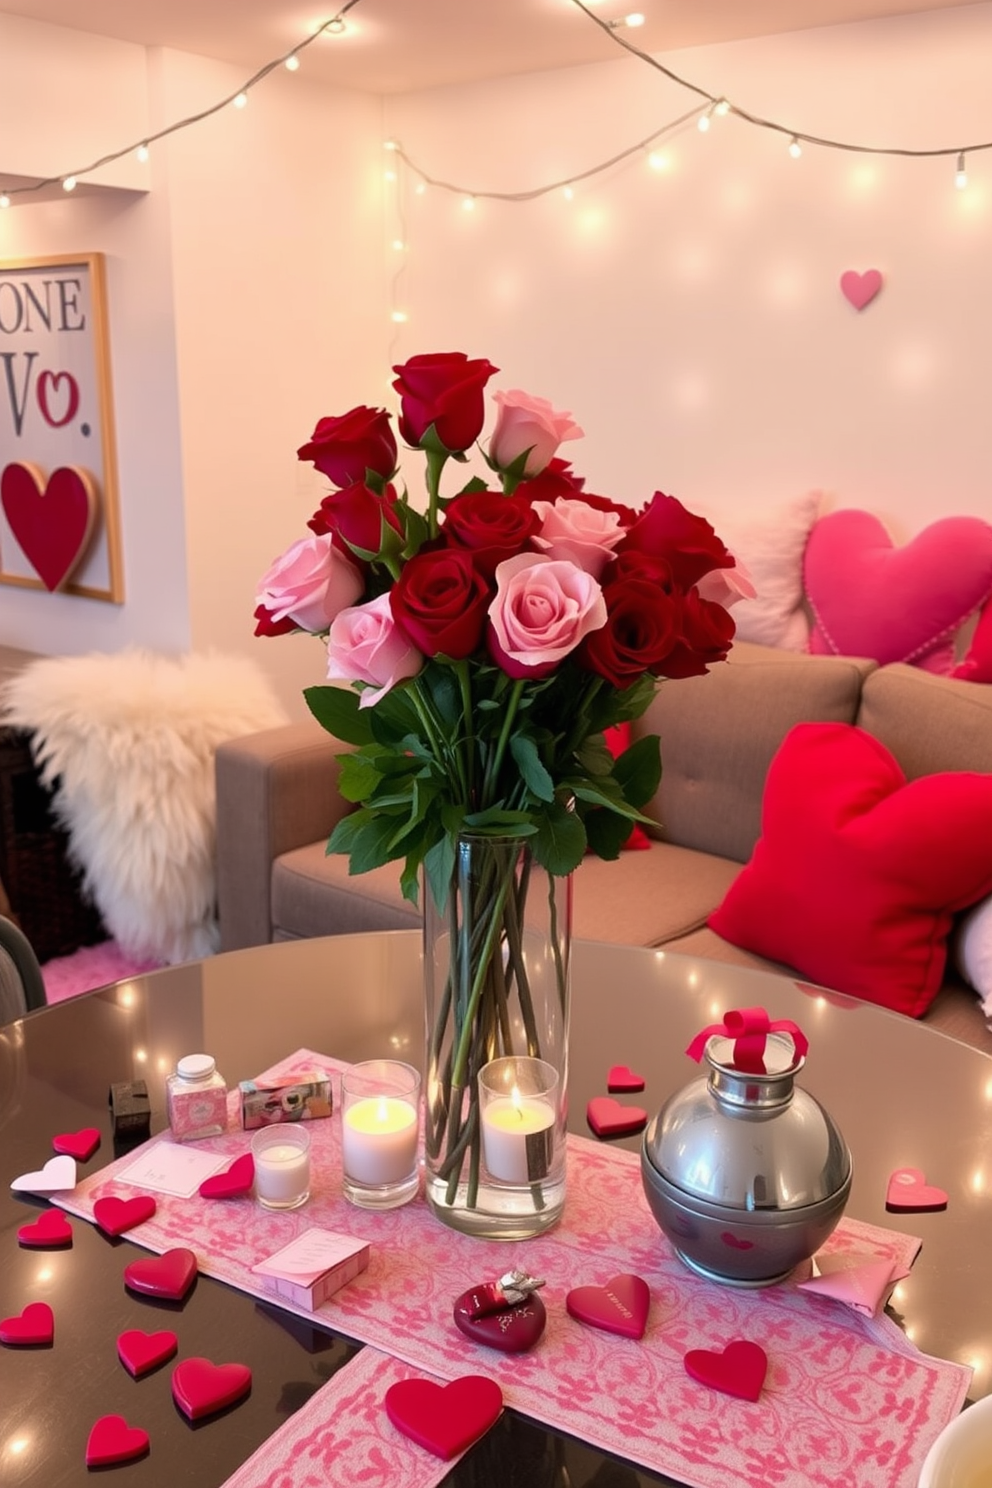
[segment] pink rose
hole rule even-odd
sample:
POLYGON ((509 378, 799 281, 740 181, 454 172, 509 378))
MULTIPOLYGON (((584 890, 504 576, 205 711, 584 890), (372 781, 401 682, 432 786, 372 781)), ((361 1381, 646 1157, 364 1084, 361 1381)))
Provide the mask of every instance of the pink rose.
POLYGON ((341 609, 354 603, 363 593, 364 581, 358 569, 345 554, 335 548, 330 535, 314 535, 297 540, 270 567, 261 579, 255 601, 264 611, 268 624, 276 624, 288 619, 298 628, 313 633, 324 632, 341 609))
POLYGON ((511 678, 538 678, 548 674, 579 645, 584 636, 606 624, 607 611, 600 584, 589 574, 569 561, 559 561, 532 554, 522 554, 502 562, 496 569, 497 594, 489 608, 488 644, 491 656, 511 678))
POLYGON ((571 421, 571 414, 556 412, 548 400, 517 390, 494 393, 494 400, 499 409, 496 425, 489 444, 489 458, 497 468, 504 470, 528 450, 523 476, 533 477, 545 469, 563 441, 582 437, 583 431, 571 421))
POLYGON ((393 618, 387 592, 366 604, 342 610, 331 623, 327 647, 329 680, 360 681, 371 685, 361 693, 359 708, 372 707, 398 682, 417 675, 424 663, 424 657, 410 642, 393 618))
POLYGON ((754 599, 758 594, 748 569, 737 559, 733 568, 712 570, 701 578, 696 585, 700 598, 716 603, 728 609, 741 599, 754 599))
POLYGON ((612 551, 626 533, 619 517, 615 512, 594 507, 580 497, 574 499, 559 497, 552 503, 539 499, 531 504, 542 522, 532 542, 551 558, 570 560, 598 580, 613 555, 612 551))

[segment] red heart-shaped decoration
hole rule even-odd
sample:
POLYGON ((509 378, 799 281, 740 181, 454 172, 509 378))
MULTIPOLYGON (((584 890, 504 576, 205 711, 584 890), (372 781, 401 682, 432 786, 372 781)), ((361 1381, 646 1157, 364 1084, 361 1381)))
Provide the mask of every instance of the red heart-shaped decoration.
POLYGON ((126 1266, 123 1274, 125 1283, 131 1289, 147 1295, 174 1300, 181 1300, 191 1287, 197 1274, 197 1259, 193 1252, 184 1248, 174 1248, 157 1257, 135 1261, 126 1266))
POLYGON ((204 1180, 199 1187, 199 1194, 205 1198, 225 1199, 241 1196, 250 1192, 254 1181, 254 1160, 251 1153, 246 1153, 236 1159, 227 1169, 204 1180))
POLYGON ((103 1466, 133 1460, 149 1449, 149 1434, 139 1427, 129 1427, 124 1418, 118 1415, 107 1415, 97 1420, 91 1430, 86 1447, 86 1466, 103 1466))
POLYGON ((726 1231, 721 1233, 720 1239, 724 1244, 730 1248, 743 1251, 749 1250, 755 1246, 752 1240, 736 1236, 732 1232, 726 1231))
POLYGON ((448 1460, 467 1449, 495 1423, 502 1411, 502 1393, 497 1382, 482 1376, 468 1375, 442 1386, 426 1379, 410 1379, 394 1383, 386 1392, 385 1407, 390 1420, 399 1431, 443 1460, 448 1460))
POLYGON ((195 1420, 236 1402, 249 1392, 252 1382, 251 1370, 245 1365, 234 1363, 216 1365, 204 1358, 194 1357, 181 1362, 173 1372, 171 1383, 173 1397, 177 1405, 190 1420, 195 1420))
POLYGON ((62 1212, 57 1209, 50 1209, 42 1212, 36 1221, 21 1226, 17 1232, 18 1241, 22 1245, 29 1247, 54 1246, 66 1246, 72 1244, 73 1234, 72 1226, 62 1212))
POLYGON ((474 1289, 470 1289, 457 1298, 454 1308, 454 1321, 461 1332, 470 1339, 508 1353, 525 1351, 540 1339, 546 1327, 546 1310, 540 1297, 534 1292, 522 1302, 499 1312, 473 1318, 470 1313, 474 1305, 474 1289))
POLYGON ((147 1195, 139 1195, 127 1200, 114 1196, 108 1196, 96 1200, 94 1204, 94 1217, 99 1227, 108 1235, 116 1237, 155 1215, 157 1206, 154 1197, 147 1195))
POLYGON ((101 1134, 98 1128, 90 1127, 75 1132, 56 1135, 52 1140, 53 1150, 57 1153, 69 1155, 81 1162, 87 1161, 100 1145, 101 1134))
POLYGON ((607 1090, 612 1093, 630 1093, 642 1091, 645 1087, 645 1080, 643 1076, 632 1071, 625 1065, 615 1065, 610 1068, 607 1079, 607 1090))
POLYGON ((45 485, 39 468, 28 463, 13 462, 5 467, 0 477, 0 501, 12 532, 27 559, 49 591, 56 591, 70 576, 86 550, 96 518, 98 499, 92 480, 83 472, 73 467, 61 467, 52 473, 45 485))
POLYGON ((866 307, 880 292, 883 280, 880 271, 872 268, 862 273, 852 270, 845 271, 840 278, 840 287, 846 299, 859 311, 866 307))
POLYGON ((648 1116, 646 1111, 636 1106, 625 1106, 610 1097, 594 1097, 587 1105, 586 1117, 588 1125, 597 1136, 604 1138, 634 1134, 643 1130, 647 1124, 648 1116))
POLYGON ((946 1209, 948 1201, 948 1194, 938 1187, 927 1184, 924 1172, 915 1168, 902 1168, 894 1171, 889 1179, 886 1196, 886 1208, 891 1211, 934 1211, 946 1209))
POLYGON ((767 1370, 767 1355, 760 1345, 747 1340, 732 1340, 721 1352, 700 1349, 690 1350, 684 1357, 684 1366, 688 1374, 699 1382, 729 1395, 754 1402, 759 1398, 767 1370))
POLYGON ((605 1331, 636 1340, 642 1339, 645 1331, 651 1298, 649 1285, 637 1275, 625 1273, 615 1276, 603 1286, 589 1285, 571 1290, 566 1297, 566 1310, 574 1319, 605 1331))
POLYGON ((149 1334, 141 1330, 133 1329, 121 1333, 117 1340, 118 1355, 123 1365, 136 1379, 170 1358, 177 1352, 178 1344, 177 1335, 168 1329, 149 1334))
POLYGON ((54 1316, 51 1308, 47 1303, 35 1302, 27 1305, 20 1315, 0 1320, 0 1343, 17 1346, 51 1344, 54 1336, 54 1316))

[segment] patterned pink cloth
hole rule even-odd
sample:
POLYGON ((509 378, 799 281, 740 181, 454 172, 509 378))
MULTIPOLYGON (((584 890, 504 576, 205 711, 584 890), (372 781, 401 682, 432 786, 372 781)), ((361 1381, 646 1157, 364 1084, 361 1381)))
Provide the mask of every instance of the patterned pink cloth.
MULTIPOLYGON (((265 1211, 250 1198, 218 1201, 157 1196, 158 1212, 127 1237, 157 1252, 195 1242, 200 1270, 257 1297, 268 1297, 250 1267, 315 1224, 368 1239, 372 1247, 369 1269, 324 1304, 317 1313, 330 1327, 443 1379, 483 1372, 499 1382, 508 1407, 695 1488, 723 1488, 729 1482, 770 1484, 777 1488, 914 1488, 928 1448, 962 1405, 971 1376, 966 1367, 922 1355, 889 1318, 864 1318, 842 1304, 799 1291, 796 1279, 758 1291, 724 1287, 689 1273, 665 1240, 646 1206, 636 1154, 570 1136, 566 1212, 556 1229, 519 1247, 471 1239, 446 1228, 421 1201, 376 1215, 350 1206, 342 1195, 338 1117, 311 1123, 313 1195, 305 1208, 281 1214, 265 1211), (518 1263, 546 1279, 547 1330, 531 1352, 508 1356, 474 1345, 457 1331, 451 1314, 455 1298, 473 1282, 494 1278, 518 1263), (576 1323, 565 1311, 566 1292, 633 1271, 651 1287, 652 1305, 646 1335, 638 1343, 576 1323), (681 1361, 690 1348, 719 1348, 739 1336, 763 1346, 770 1364, 762 1396, 755 1405, 713 1392, 688 1377, 681 1361)), ((822 1253, 891 1260, 908 1269, 920 1245, 913 1237, 844 1219, 822 1253)), ((90 1219, 96 1197, 135 1192, 114 1177, 133 1153, 53 1198, 71 1212, 90 1219)), ((338 1073, 343 1065, 303 1049, 265 1073, 288 1077, 315 1064, 338 1073)), ((197 1145, 235 1156, 246 1150, 249 1135, 238 1130, 197 1145)))
POLYGON ((223 1488, 327 1488, 329 1484, 352 1484, 367 1488, 435 1488, 453 1467, 453 1462, 444 1462, 401 1435, 391 1423, 381 1405, 386 1392, 394 1382, 417 1376, 419 1372, 374 1348, 367 1347, 340 1369, 224 1483, 223 1488))

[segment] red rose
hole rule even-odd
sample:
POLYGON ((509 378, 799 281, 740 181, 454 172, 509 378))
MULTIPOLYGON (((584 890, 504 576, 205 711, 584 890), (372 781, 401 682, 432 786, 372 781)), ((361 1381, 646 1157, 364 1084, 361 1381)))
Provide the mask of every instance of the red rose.
POLYGON ((481 432, 485 417, 483 390, 489 379, 498 369, 484 359, 470 360, 464 353, 437 353, 414 356, 407 363, 392 368, 398 375, 392 386, 401 396, 400 433, 408 445, 418 447, 428 429, 433 425, 438 439, 449 452, 460 452, 469 448, 481 432))
POLYGON ((448 545, 471 550, 476 568, 490 578, 503 560, 528 549, 529 539, 540 525, 538 516, 527 499, 517 494, 507 497, 497 492, 485 491, 456 496, 447 506, 442 531, 448 545))
POLYGON ((581 492, 584 485, 584 477, 577 476, 571 469, 571 462, 555 457, 550 462, 547 467, 535 476, 521 481, 516 488, 514 495, 524 496, 529 500, 544 500, 553 501, 559 496, 571 497, 581 492))
POLYGON ((373 471, 386 481, 396 470, 397 448, 388 413, 384 410, 360 405, 342 416, 322 418, 317 424, 310 441, 298 450, 298 459, 312 461, 315 467, 339 488, 365 481, 367 471, 373 471))
POLYGON ((675 581, 685 592, 713 568, 733 567, 735 561, 708 521, 688 511, 676 498, 657 492, 629 528, 619 552, 635 551, 665 559, 671 566, 675 581))
POLYGON ((622 580, 633 579, 643 580, 658 586, 671 595, 676 588, 670 563, 662 557, 653 557, 641 552, 625 551, 617 555, 604 573, 603 583, 612 585, 622 580))
POLYGON ((389 596, 393 617, 415 646, 428 657, 443 655, 455 660, 466 658, 479 647, 491 594, 484 575, 476 568, 469 553, 458 549, 442 549, 434 551, 422 551, 407 562, 389 596))
POLYGON ((580 656, 581 664, 587 669, 603 677, 618 689, 626 689, 646 673, 664 672, 666 659, 680 640, 680 604, 678 599, 648 580, 635 578, 609 584, 603 591, 607 609, 606 625, 585 638, 580 656))
POLYGON ((295 622, 288 616, 278 621, 274 620, 271 613, 266 606, 259 604, 254 611, 254 617, 257 622, 254 632, 255 637, 272 637, 290 633, 298 628, 295 622))
POLYGON ((382 547, 383 521, 402 537, 403 533, 402 521, 396 509, 396 493, 390 485, 383 494, 373 491, 360 481, 340 491, 330 492, 322 501, 320 507, 307 524, 314 533, 335 535, 338 545, 361 556, 378 553, 382 547))
POLYGON ((681 601, 681 635, 670 654, 656 671, 658 675, 673 679, 704 675, 711 664, 726 660, 736 628, 733 618, 723 606, 701 598, 696 590, 691 590, 681 601))

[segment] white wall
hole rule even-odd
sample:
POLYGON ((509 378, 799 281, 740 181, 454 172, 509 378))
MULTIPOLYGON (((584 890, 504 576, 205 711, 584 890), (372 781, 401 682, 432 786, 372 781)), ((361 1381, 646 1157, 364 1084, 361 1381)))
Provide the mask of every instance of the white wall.
MULTIPOLYGON (((661 487, 706 510, 763 510, 796 491, 825 487, 837 504, 868 507, 889 522, 898 541, 946 513, 992 514, 992 279, 992 151, 969 158, 969 191, 953 190, 953 162, 866 158, 811 148, 795 163, 781 139, 727 118, 703 138, 691 124, 665 145, 670 169, 656 175, 638 158, 577 190, 524 205, 480 202, 472 215, 439 189, 415 197, 408 179, 383 212, 381 142, 388 129, 431 174, 479 190, 526 190, 599 162, 690 107, 690 97, 642 62, 630 59, 381 101, 278 73, 254 90, 246 111, 227 110, 153 150, 147 196, 122 191, 0 211, 0 258, 89 250, 106 252, 126 590, 124 606, 0 586, 0 641, 49 653, 118 649, 130 642, 168 651, 216 647, 247 652, 267 668, 297 715, 302 687, 323 678, 320 648, 306 639, 253 640, 251 605, 258 574, 299 534, 320 497, 321 481, 294 456, 319 417, 364 402, 390 404, 389 364, 421 350, 458 349, 489 357, 503 369, 493 386, 521 386, 573 411, 587 437, 567 449, 594 489, 637 504, 661 487), (839 295, 840 273, 870 266, 887 276, 882 296, 859 316, 839 295), (408 310, 407 326, 389 328, 390 305, 408 310), (409 240, 404 256, 387 248, 397 230, 409 240)), ((810 133, 924 148, 992 137, 988 82, 992 4, 699 49, 663 59, 712 92, 810 133)), ((88 37, 89 106, 60 112, 58 92, 36 90, 23 100, 17 128, 45 140, 44 168, 55 173, 78 164, 76 145, 114 147, 224 96, 243 80, 232 68, 183 54, 126 48, 88 37)), ((18 77, 74 54, 76 35, 1 16, 4 72, 18 77)), ((28 171, 10 162, 0 130, 0 167, 28 171)))
MULTIPOLYGON (((503 370, 492 386, 521 386, 573 411, 587 438, 566 448, 595 490, 638 505, 659 487, 708 510, 762 509, 797 491, 824 487, 839 505, 867 507, 888 522, 899 541, 945 513, 992 514, 992 151, 969 157, 969 190, 954 190, 954 161, 884 160, 807 147, 798 162, 787 156, 787 140, 728 117, 702 136, 692 122, 664 146, 670 169, 654 174, 642 155, 577 189, 571 203, 556 194, 523 204, 480 200, 466 213, 458 197, 434 188, 417 197, 405 172, 397 204, 406 218, 407 264, 392 291, 410 315, 396 350, 458 349, 491 358, 503 370), (858 315, 838 291, 841 272, 871 266, 886 276, 881 297, 858 315)), ((696 49, 663 57, 667 66, 751 112, 824 137, 926 148, 992 138, 988 61, 992 53, 992 5, 696 49)), ((637 58, 388 100, 387 123, 407 154, 437 178, 477 190, 522 191, 574 174, 618 152, 694 105, 692 96, 637 58)))

